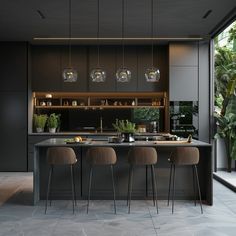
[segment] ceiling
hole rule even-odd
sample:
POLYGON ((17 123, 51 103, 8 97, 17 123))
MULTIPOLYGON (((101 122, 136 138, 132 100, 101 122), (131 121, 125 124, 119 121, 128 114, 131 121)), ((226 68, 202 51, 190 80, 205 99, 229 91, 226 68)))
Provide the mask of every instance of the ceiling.
MULTIPOLYGON (((1 0, 0 17, 0 41, 26 41, 33 42, 33 37, 68 37, 68 0, 1 0), (39 11, 46 17, 43 19, 38 12, 39 11)), ((236 0, 154 0, 154 37, 208 37, 212 30, 231 12, 235 12, 236 0), (212 11, 205 20, 203 16, 210 10, 212 11)), ((151 0, 125 0, 125 23, 124 31, 125 37, 140 38, 150 37, 151 29, 151 14, 151 0)), ((97 0, 72 0, 72 37, 92 38, 96 37, 97 23, 97 0)), ((122 30, 122 0, 100 0, 100 37, 120 38, 122 30)))

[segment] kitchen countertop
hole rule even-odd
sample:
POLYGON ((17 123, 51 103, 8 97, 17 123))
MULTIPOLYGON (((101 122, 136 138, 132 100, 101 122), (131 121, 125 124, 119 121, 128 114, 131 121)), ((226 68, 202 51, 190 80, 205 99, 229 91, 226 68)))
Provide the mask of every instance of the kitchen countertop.
POLYGON ((203 142, 196 140, 192 140, 192 142, 188 144, 187 139, 186 139, 179 141, 137 141, 130 143, 125 142, 119 143, 109 143, 106 141, 91 141, 80 143, 73 143, 67 144, 64 138, 51 138, 53 139, 48 139, 43 141, 36 144, 34 145, 37 147, 42 147, 61 146, 70 146, 74 147, 79 146, 115 146, 119 147, 126 146, 211 146, 211 144, 203 142))
MULTIPOLYGON (((85 132, 58 132, 54 133, 44 132, 42 133, 28 133, 28 135, 37 136, 64 136, 68 135, 69 136, 86 135, 105 136, 116 136, 117 134, 117 132, 85 132)), ((154 133, 146 132, 144 133, 135 133, 135 136, 157 136, 158 134, 159 133, 154 133)))

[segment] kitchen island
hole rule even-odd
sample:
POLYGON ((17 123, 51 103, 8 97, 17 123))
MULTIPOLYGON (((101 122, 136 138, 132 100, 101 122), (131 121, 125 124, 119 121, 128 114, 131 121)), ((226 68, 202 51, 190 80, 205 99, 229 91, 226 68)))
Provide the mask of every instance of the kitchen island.
MULTIPOLYGON (((172 150, 178 146, 187 146, 198 147, 200 154, 200 160, 198 166, 199 177, 202 199, 206 204, 213 205, 212 172, 212 164, 211 145, 200 141, 194 140, 190 143, 184 141, 136 141, 132 143, 109 143, 106 141, 90 141, 81 143, 67 144, 64 138, 52 138, 35 144, 34 149, 34 204, 46 197, 46 190, 49 167, 46 161, 46 152, 48 147, 64 146, 73 148, 77 156, 78 161, 75 168, 75 179, 77 199, 87 199, 89 167, 85 160, 86 152, 90 147, 97 146, 110 146, 115 149, 117 156, 117 162, 114 167, 114 171, 116 188, 116 193, 117 199, 126 199, 127 196, 128 176, 129 165, 127 161, 127 154, 130 147, 137 146, 148 146, 156 148, 158 155, 158 160, 155 168, 158 186, 158 199, 167 199, 170 166, 168 159, 172 150)), ((105 167, 99 167, 94 169, 94 178, 96 178, 92 186, 92 199, 112 199, 111 177, 110 176, 109 168, 105 167)), ((133 196, 134 199, 151 199, 151 176, 149 168, 145 167, 138 167, 134 169, 133 196)), ((70 178, 69 168, 63 167, 56 167, 53 180, 52 189, 52 199, 71 199, 70 178)), ((194 199, 192 179, 192 168, 178 167, 176 170, 176 199, 194 199)))

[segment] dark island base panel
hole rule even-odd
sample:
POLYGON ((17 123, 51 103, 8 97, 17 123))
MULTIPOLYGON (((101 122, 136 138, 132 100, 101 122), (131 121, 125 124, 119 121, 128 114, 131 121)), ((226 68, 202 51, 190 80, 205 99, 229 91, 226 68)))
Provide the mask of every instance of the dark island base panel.
MULTIPOLYGON (((210 205, 213 205, 212 194, 212 175, 211 152, 211 146, 201 146, 203 147, 198 147, 200 151, 200 161, 198 165, 198 169, 201 192, 203 202, 210 205)), ((114 147, 117 154, 117 162, 114 167, 114 171, 116 188, 116 198, 121 200, 127 198, 128 178, 129 165, 127 161, 127 155, 129 147, 114 147)), ((91 199, 113 199, 111 175, 109 166, 100 166, 94 168, 91 195, 91 199)), ((158 189, 158 199, 167 199, 170 168, 168 160, 171 151, 174 147, 157 147, 158 159, 155 170, 157 179, 158 189)), ((89 147, 73 147, 77 155, 78 159, 75 169, 75 177, 76 193, 77 199, 87 199, 88 190, 89 166, 85 160, 85 153, 89 147)), ((134 167, 132 199, 152 199, 151 179, 150 167, 134 167)), ((69 167, 55 167, 55 169, 52 181, 52 190, 51 195, 52 199, 71 199, 71 192, 70 171, 69 167)), ((193 185, 192 168, 188 166, 189 167, 176 167, 176 184, 175 199, 187 200, 194 199, 193 190, 193 185)), ((49 171, 49 167, 46 162, 46 153, 47 147, 36 147, 39 157, 39 169, 35 170, 35 174, 39 179, 39 189, 35 188, 34 190, 35 194, 34 203, 37 203, 38 200, 42 200, 46 198, 47 180, 49 171)), ((35 177, 34 187, 38 184, 35 177)))

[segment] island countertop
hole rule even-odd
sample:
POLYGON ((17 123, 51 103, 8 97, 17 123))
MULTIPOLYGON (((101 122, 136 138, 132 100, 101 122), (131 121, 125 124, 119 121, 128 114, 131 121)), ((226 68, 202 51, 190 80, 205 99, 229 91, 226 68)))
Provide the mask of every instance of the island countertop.
MULTIPOLYGON (((202 201, 210 205, 213 205, 213 192, 212 181, 213 177, 212 168, 212 149, 211 144, 195 140, 188 144, 186 139, 178 141, 137 141, 130 143, 123 142, 121 143, 109 143, 108 141, 87 139, 87 141, 80 143, 66 143, 66 137, 62 138, 56 137, 39 142, 34 145, 34 205, 40 200, 45 199, 47 179, 49 168, 47 161, 47 149, 51 147, 57 147, 61 146, 74 148, 78 161, 75 167, 76 177, 76 192, 78 199, 87 199, 88 174, 90 166, 86 161, 86 153, 89 148, 95 146, 109 146, 114 148, 117 156, 117 161, 114 166, 114 170, 116 181, 117 199, 127 199, 127 187, 129 166, 127 160, 127 154, 130 148, 137 146, 148 146, 156 148, 158 156, 158 160, 155 168, 157 179, 159 184, 158 195, 158 199, 167 199, 168 187, 170 164, 168 160, 173 149, 180 146, 187 147, 196 147, 199 149, 200 159, 198 166, 199 177, 201 188, 202 201)), ((133 193, 134 199, 150 199, 152 195, 151 188, 151 182, 149 170, 147 166, 134 168, 135 182, 133 193)), ((180 168, 176 173, 179 180, 176 184, 176 198, 184 200, 189 199, 193 199, 192 168, 180 168)), ((93 191, 93 199, 112 199, 112 195, 110 185, 110 173, 107 172, 107 168, 97 167, 96 182, 93 191)), ((54 192, 53 199, 70 199, 71 193, 68 189, 69 184, 66 181, 69 175, 68 170, 58 168, 56 173, 57 177, 54 182, 54 192)))
POLYGON ((176 146, 191 146, 189 147, 211 146, 211 144, 197 140, 192 140, 191 144, 187 142, 187 138, 179 141, 140 141, 130 142, 114 143, 110 143, 106 141, 98 141, 94 140, 82 142, 74 143, 66 143, 66 139, 64 138, 51 138, 35 144, 36 147, 41 147, 62 146, 111 146, 116 146, 120 147, 125 146, 129 147, 132 146, 171 146, 175 147, 176 146))

